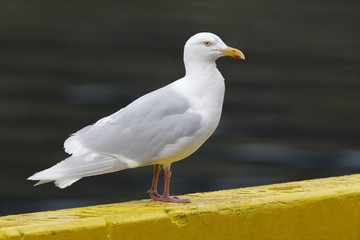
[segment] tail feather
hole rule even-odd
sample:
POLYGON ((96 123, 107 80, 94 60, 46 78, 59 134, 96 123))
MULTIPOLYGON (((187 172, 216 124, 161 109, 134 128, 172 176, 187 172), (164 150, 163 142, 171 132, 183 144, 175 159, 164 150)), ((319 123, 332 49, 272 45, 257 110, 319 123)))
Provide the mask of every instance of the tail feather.
MULTIPOLYGON (((39 181, 35 184, 33 185, 36 186, 47 183, 52 182, 52 180, 42 180, 40 181, 39 181)), ((29 177, 28 180, 31 180, 29 177)))
POLYGON ((81 179, 82 178, 74 178, 72 179, 59 179, 55 181, 55 185, 60 188, 62 189, 67 187, 71 185, 75 182, 81 179))
POLYGON ((28 180, 38 180, 35 186, 46 183, 54 181, 56 186, 60 188, 64 188, 70 185, 84 177, 103 174, 112 172, 117 171, 128 168, 128 165, 120 160, 113 156, 102 154, 96 153, 92 153, 87 155, 76 157, 70 157, 55 165, 54 166, 37 173, 28 178, 28 180))

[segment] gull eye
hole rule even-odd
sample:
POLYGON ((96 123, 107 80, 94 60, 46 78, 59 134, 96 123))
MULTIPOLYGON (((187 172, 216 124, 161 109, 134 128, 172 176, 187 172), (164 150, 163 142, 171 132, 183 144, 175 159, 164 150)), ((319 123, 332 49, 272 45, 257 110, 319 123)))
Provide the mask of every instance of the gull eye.
POLYGON ((206 41, 205 40, 204 45, 208 47, 209 46, 211 46, 211 42, 210 41, 206 41))

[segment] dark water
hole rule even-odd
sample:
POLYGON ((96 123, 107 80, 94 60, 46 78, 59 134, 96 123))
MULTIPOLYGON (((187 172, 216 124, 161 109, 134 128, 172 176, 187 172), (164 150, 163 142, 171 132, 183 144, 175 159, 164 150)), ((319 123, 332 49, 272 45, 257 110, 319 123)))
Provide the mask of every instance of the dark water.
POLYGON ((222 120, 214 136, 197 152, 185 160, 173 165, 172 193, 177 194, 224 189, 355 173, 360 170, 360 42, 358 24, 360 5, 358 1, 208 1, 185 1, 176 2, 160 1, 133 1, 129 2, 111 1, 78 1, 74 2, 52 1, 3 1, 0 5, 0 175, 0 215, 63 208, 147 198, 146 191, 150 187, 152 168, 147 167, 84 179, 63 191, 49 184, 33 188, 26 178, 35 172, 51 166, 67 156, 62 149, 63 142, 71 133, 125 106, 136 98, 183 76, 182 49, 185 42, 194 32, 209 31, 217 34, 229 45, 240 49, 246 54, 246 62, 220 58, 217 65, 225 77, 227 87, 222 120))

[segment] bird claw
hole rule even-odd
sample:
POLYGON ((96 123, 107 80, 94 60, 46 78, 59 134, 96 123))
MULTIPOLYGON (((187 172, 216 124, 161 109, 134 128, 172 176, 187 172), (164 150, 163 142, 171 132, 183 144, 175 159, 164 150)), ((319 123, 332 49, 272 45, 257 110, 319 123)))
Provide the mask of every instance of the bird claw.
POLYGON ((147 192, 150 196, 151 198, 155 200, 157 198, 161 198, 161 195, 157 193, 156 189, 155 191, 150 189, 150 190, 147 191, 147 192))
POLYGON ((160 195, 156 192, 155 193, 150 191, 147 192, 149 193, 151 198, 155 201, 169 202, 182 203, 190 203, 190 200, 188 199, 179 199, 179 198, 175 196, 171 197, 169 196, 167 197, 160 195))
POLYGON ((190 203, 190 200, 188 199, 179 199, 179 198, 175 196, 173 197, 161 197, 163 198, 159 201, 169 202, 182 203, 190 203))

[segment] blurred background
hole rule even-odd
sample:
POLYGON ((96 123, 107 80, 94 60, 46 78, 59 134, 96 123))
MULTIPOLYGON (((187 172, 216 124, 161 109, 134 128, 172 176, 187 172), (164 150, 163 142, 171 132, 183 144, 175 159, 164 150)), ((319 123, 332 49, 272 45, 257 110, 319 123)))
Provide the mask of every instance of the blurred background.
MULTIPOLYGON (((172 166, 173 173, 171 193, 176 194, 210 191, 356 173, 360 172, 360 36, 358 23, 360 12, 360 2, 327 0, 275 1, 258 0, 250 1, 235 0, 132 1, 1 1, 0 7, 0 211, 1 215, 65 208, 148 198, 146 192, 150 186, 152 177, 152 166, 83 179, 70 187, 62 190, 51 184, 33 187, 34 183, 26 180, 31 174, 49 167, 68 156, 63 150, 63 142, 72 133, 116 111, 142 95, 184 76, 182 57, 184 44, 189 37, 198 32, 207 31, 215 33, 227 44, 243 51, 247 61, 224 58, 217 60, 218 67, 226 80, 226 94, 222 119, 216 132, 195 154, 172 166)), ((162 193, 162 175, 159 188, 162 193)))

